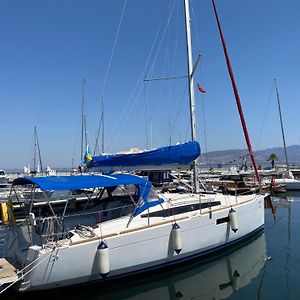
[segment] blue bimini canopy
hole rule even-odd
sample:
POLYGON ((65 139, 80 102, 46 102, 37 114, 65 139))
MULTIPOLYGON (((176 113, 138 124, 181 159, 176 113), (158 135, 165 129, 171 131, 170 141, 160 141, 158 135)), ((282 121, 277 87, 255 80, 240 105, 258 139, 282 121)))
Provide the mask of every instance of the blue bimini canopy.
POLYGON ((13 185, 26 185, 33 184, 40 188, 42 191, 51 190, 76 190, 90 188, 95 188, 116 187, 122 185, 136 185, 138 190, 138 202, 133 214, 133 218, 150 207, 156 206, 164 201, 162 198, 156 197, 150 200, 151 182, 141 177, 129 174, 113 174, 111 175, 89 175, 67 176, 31 177, 33 178, 18 178, 13 181, 13 185))
POLYGON ((110 172, 118 170, 132 170, 161 169, 165 167, 189 165, 199 156, 201 152, 199 143, 195 141, 185 143, 176 145, 172 145, 151 150, 147 150, 139 153, 121 154, 115 154, 92 157, 92 160, 87 165, 88 168, 110 172))
POLYGON ((133 175, 129 174, 115 174, 111 175, 89 175, 67 176, 56 176, 42 177, 22 178, 18 178, 13 181, 13 185, 23 185, 34 184, 42 190, 75 190, 87 188, 112 187, 121 185, 140 184, 145 183, 147 180, 138 176, 133 175))

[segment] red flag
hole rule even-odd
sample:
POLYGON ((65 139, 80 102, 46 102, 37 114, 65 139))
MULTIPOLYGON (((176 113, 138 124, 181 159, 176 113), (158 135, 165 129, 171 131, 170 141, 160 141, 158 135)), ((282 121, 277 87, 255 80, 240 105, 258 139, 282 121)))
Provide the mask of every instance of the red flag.
POLYGON ((198 89, 201 93, 205 93, 205 91, 198 82, 197 85, 198 89))

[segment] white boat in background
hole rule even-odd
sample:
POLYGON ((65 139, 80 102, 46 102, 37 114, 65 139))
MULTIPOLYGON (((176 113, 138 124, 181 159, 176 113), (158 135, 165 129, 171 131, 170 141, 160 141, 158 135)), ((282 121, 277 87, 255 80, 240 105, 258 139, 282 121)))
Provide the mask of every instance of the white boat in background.
POLYGON ((47 166, 46 169, 46 176, 56 176, 57 175, 57 171, 55 170, 50 168, 50 166, 47 166))
POLYGON ((286 171, 284 172, 280 172, 275 179, 272 179, 275 187, 279 187, 283 185, 286 191, 295 191, 300 190, 300 181, 299 179, 295 179, 291 171, 290 170, 288 158, 287 153, 285 137, 283 124, 281 110, 280 100, 277 83, 276 79, 274 79, 275 86, 277 99, 278 109, 280 120, 281 129, 283 144, 285 156, 286 166, 286 171))
MULTIPOLYGON (((46 214, 35 208, 38 200, 33 196, 24 201, 24 216, 17 221, 14 216, 13 205, 10 200, 7 204, 7 230, 5 258, 15 267, 17 279, 6 279, 7 286, 2 292, 13 285, 18 291, 35 291, 95 282, 103 282, 171 265, 213 253, 246 239, 264 228, 264 193, 253 193, 246 195, 225 195, 217 193, 200 193, 198 172, 195 160, 192 164, 194 183, 193 192, 179 193, 166 192, 159 194, 154 190, 150 181, 138 176, 127 174, 90 175, 18 178, 13 181, 12 195, 19 186, 31 186, 31 190, 39 189, 43 192, 49 209, 46 214), (53 208, 57 200, 53 201, 47 195, 47 191, 56 192, 65 192, 64 206, 57 211, 53 208), (74 190, 86 193, 87 200, 83 206, 77 207, 78 202, 74 200, 74 190)), ((188 73, 192 142, 197 144, 195 132, 195 107, 191 42, 190 29, 189 0, 184 0, 186 24, 188 57, 188 73)), ((248 148, 255 168, 255 163, 251 147, 248 148)), ((246 133, 247 144, 251 146, 246 133)))
POLYGON ((282 172, 279 174, 277 174, 277 178, 274 178, 273 180, 275 189, 277 187, 283 186, 286 191, 295 191, 300 190, 300 181, 299 179, 295 179, 291 171, 285 171, 287 172, 282 172), (281 178, 278 178, 279 177, 281 178))
POLYGON ((0 188, 4 188, 8 186, 9 184, 9 177, 7 175, 4 170, 0 170, 0 188))
POLYGON ((23 176, 40 176, 44 174, 42 162, 41 155, 40 147, 38 138, 37 129, 35 125, 34 128, 34 148, 33 165, 33 169, 31 169, 30 164, 29 164, 23 168, 23 176))

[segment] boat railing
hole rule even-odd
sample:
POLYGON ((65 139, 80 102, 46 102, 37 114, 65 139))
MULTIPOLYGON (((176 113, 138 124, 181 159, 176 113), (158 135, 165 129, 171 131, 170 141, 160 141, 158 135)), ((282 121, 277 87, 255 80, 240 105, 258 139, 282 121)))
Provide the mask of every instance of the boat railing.
POLYGON ((128 216, 134 211, 135 205, 133 204, 124 205, 110 208, 105 208, 99 209, 92 211, 85 211, 68 215, 62 216, 57 215, 48 217, 38 217, 30 220, 31 225, 34 225, 34 230, 33 234, 41 240, 42 244, 46 242, 59 240, 67 238, 70 236, 70 231, 72 230, 79 231, 78 227, 87 228, 93 228, 97 226, 97 224, 108 221, 118 218, 128 216))

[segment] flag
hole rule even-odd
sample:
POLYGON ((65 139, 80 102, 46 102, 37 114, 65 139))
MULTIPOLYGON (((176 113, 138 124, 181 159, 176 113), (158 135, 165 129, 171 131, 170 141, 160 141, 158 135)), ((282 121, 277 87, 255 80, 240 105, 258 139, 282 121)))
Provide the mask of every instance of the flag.
POLYGON ((197 84, 198 89, 201 93, 205 93, 205 89, 204 91, 203 87, 201 87, 201 86, 198 82, 197 84))
POLYGON ((88 165, 92 160, 91 150, 90 149, 88 145, 86 147, 86 151, 83 161, 84 164, 88 165))

